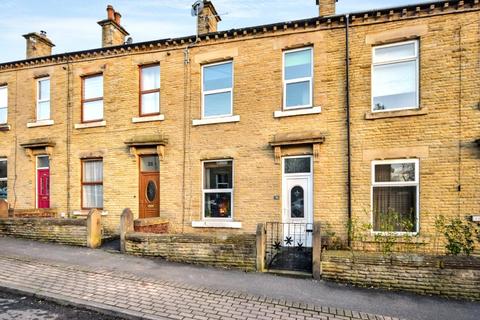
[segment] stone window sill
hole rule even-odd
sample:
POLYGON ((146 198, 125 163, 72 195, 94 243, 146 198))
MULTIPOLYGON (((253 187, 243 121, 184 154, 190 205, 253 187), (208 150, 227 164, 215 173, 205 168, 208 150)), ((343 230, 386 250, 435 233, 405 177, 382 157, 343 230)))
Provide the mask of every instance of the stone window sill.
MULTIPOLYGON (((88 216, 89 212, 89 210, 76 210, 78 211, 73 211, 73 216, 80 217, 84 217, 88 216)), ((102 210, 100 211, 102 216, 106 216, 108 215, 108 211, 104 211, 102 210)))
POLYGON ((0 131, 7 131, 11 130, 11 126, 7 124, 0 124, 0 131))
POLYGON ((240 117, 239 115, 235 115, 235 116, 222 117, 214 118, 210 118, 193 120, 192 123, 193 126, 208 125, 212 124, 229 123, 238 122, 240 121, 240 117))
POLYGON ((46 126, 50 126, 54 124, 54 121, 52 120, 39 120, 35 122, 31 122, 27 123, 27 127, 29 128, 40 127, 46 126))
POLYGON ((76 124, 75 123, 74 128, 77 129, 93 128, 98 127, 105 127, 106 125, 106 121, 99 121, 97 122, 84 123, 76 124))
POLYGON ((402 110, 394 111, 372 112, 366 112, 365 115, 365 119, 368 120, 372 120, 397 117, 418 116, 425 115, 429 114, 427 108, 419 108, 421 109, 416 109, 402 110))
POLYGON ((165 118, 166 117, 162 114, 158 115, 150 116, 136 117, 132 118, 132 123, 142 123, 146 122, 163 121, 165 118))
POLYGON ((204 220, 202 221, 192 221, 192 227, 195 228, 223 228, 238 229, 242 228, 242 224, 241 222, 229 221, 220 221, 204 220))
POLYGON ((319 114, 321 113, 321 107, 317 107, 300 109, 277 111, 274 112, 274 117, 277 118, 285 117, 298 116, 304 115, 319 114))

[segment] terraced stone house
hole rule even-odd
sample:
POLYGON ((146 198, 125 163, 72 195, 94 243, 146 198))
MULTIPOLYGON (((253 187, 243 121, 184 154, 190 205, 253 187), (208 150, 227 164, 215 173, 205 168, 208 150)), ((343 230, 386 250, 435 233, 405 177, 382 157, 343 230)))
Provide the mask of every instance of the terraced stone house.
POLYGON ((436 215, 468 216, 480 213, 480 148, 476 142, 480 137, 480 4, 478 0, 443 1, 339 15, 335 15, 335 0, 317 0, 320 12, 312 12, 313 18, 223 31, 216 27, 222 21, 212 3, 206 0, 198 18, 198 35, 132 43, 118 13, 109 5, 106 19, 98 22, 102 31, 102 48, 52 55, 53 42, 43 33, 26 33, 27 58, 0 64, 0 198, 5 198, 13 210, 53 211, 60 216, 82 216, 94 207, 102 210, 106 232, 117 233, 122 209, 131 208, 137 218, 159 217, 169 222, 169 233, 255 233, 257 223, 268 223, 311 247, 310 224, 319 220, 340 245, 349 241, 346 224, 350 221, 369 226, 369 236, 361 240, 368 246, 374 234, 387 231, 411 234, 427 249, 431 247, 436 215))

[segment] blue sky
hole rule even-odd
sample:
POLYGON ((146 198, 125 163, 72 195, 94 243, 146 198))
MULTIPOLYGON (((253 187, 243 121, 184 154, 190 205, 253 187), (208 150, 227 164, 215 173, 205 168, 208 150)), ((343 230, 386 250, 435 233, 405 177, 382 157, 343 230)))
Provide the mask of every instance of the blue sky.
MULTIPOLYGON (((35 31, 45 30, 52 41, 56 44, 53 53, 60 53, 100 47, 101 37, 101 27, 95 23, 106 18, 106 6, 111 3, 122 15, 122 25, 129 31, 135 42, 190 35, 195 33, 195 21, 190 15, 190 8, 194 0, 0 0, 0 62, 25 59, 25 39, 20 35, 35 31)), ((314 0, 212 0, 223 19, 219 26, 221 30, 306 18, 317 15, 318 10, 314 0)), ((340 0, 337 6, 337 13, 343 13, 429 1, 415 0, 340 0)))

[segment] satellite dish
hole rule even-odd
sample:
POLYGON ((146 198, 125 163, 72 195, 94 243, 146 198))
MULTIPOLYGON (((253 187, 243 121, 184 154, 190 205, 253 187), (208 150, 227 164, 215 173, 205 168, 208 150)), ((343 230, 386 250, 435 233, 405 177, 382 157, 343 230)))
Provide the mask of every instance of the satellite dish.
POLYGON ((198 16, 202 11, 204 7, 204 1, 202 0, 197 0, 192 6, 191 15, 194 16, 198 16))

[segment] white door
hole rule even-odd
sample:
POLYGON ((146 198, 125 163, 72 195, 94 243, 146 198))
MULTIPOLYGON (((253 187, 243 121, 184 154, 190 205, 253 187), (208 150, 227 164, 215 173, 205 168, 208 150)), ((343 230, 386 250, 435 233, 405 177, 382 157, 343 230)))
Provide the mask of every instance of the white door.
POLYGON ((311 156, 301 156, 299 157, 284 157, 283 162, 283 220, 284 246, 295 246, 312 247, 313 213, 313 165, 311 156))

